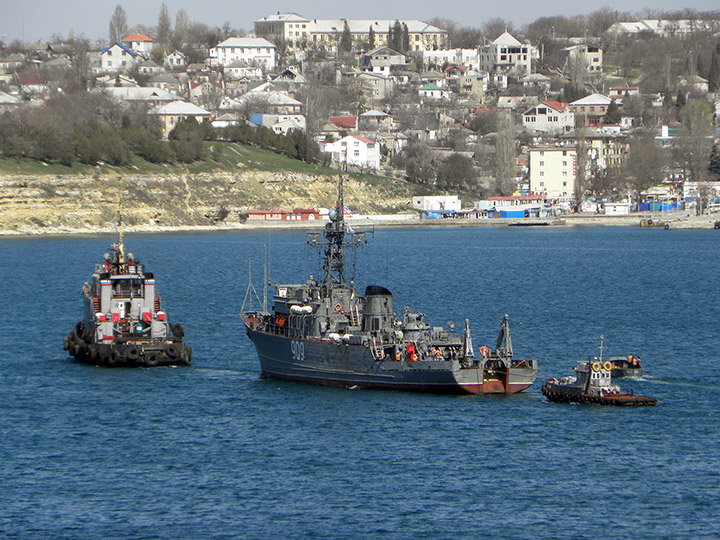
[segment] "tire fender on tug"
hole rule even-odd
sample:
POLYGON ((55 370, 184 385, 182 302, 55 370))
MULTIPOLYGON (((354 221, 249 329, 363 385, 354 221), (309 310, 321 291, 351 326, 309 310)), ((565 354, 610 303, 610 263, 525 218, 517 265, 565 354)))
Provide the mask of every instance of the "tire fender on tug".
POLYGON ((145 364, 148 366, 156 366, 158 365, 160 361, 160 357, 158 353, 156 352, 150 352, 145 355, 145 364))

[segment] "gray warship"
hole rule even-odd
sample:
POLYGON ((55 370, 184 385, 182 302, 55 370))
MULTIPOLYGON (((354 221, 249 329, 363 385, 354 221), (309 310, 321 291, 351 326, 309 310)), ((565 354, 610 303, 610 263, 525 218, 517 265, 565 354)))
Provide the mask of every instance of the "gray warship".
POLYGON ((96 263, 92 277, 83 286, 84 317, 64 339, 64 349, 78 361, 111 367, 122 366, 152 366, 188 364, 191 360, 192 349, 183 342, 184 332, 179 324, 171 325, 168 321, 155 287, 154 273, 144 271, 143 265, 129 252, 126 257, 121 229, 118 242, 111 245, 112 253, 106 253, 102 263, 96 263))
MULTIPOLYGON (((342 178, 339 182, 337 204, 331 211, 323 232, 309 233, 308 243, 320 250, 323 263, 322 277, 319 281, 311 277, 302 284, 274 284, 273 309, 247 310, 243 304, 241 315, 248 336, 257 349, 263 377, 343 387, 458 394, 512 394, 528 388, 538 375, 535 359, 515 359, 507 314, 501 319, 499 333, 494 348, 482 346, 476 356, 473 348, 469 322, 465 320, 464 333, 454 334, 452 322, 446 327, 431 326, 420 313, 404 308, 401 318, 393 311, 393 295, 388 289, 377 285, 368 285, 363 295, 358 294, 353 280, 347 281, 344 260, 346 248, 356 248, 365 242, 365 233, 351 231, 344 221, 342 178)), ((247 298, 253 288, 249 282, 247 298)))

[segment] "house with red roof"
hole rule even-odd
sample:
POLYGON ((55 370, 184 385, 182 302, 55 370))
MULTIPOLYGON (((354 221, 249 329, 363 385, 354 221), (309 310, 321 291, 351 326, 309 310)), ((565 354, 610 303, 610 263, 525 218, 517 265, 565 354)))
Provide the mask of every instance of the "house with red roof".
POLYGON ((530 131, 552 134, 558 134, 572 130, 575 126, 575 113, 569 108, 567 103, 556 101, 544 101, 526 110, 523 114, 523 127, 530 131))
POLYGON ((132 50, 146 58, 149 58, 153 49, 153 39, 143 34, 131 34, 121 40, 121 43, 132 50))
POLYGON ((324 151, 331 154, 333 161, 338 164, 344 164, 358 169, 363 171, 370 170, 377 170, 380 166, 380 152, 379 145, 374 141, 360 135, 355 134, 351 134, 337 141, 325 144, 324 151))
POLYGON ((328 123, 346 132, 355 131, 357 128, 357 116, 343 115, 345 116, 329 116, 328 123))

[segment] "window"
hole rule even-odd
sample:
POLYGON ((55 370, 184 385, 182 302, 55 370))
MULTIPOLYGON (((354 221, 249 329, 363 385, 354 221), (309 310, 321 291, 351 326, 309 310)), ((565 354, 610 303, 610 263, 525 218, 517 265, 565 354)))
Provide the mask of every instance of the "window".
POLYGON ((544 166, 544 161, 540 161, 539 164, 539 166, 544 166))
POLYGON ((360 153, 359 150, 354 150, 354 155, 355 157, 359 157, 360 153))
POLYGON ((544 182, 540 182, 539 185, 540 187, 544 187, 544 182))
POLYGON ((563 171, 562 174, 562 176, 567 176, 567 171, 563 171))
POLYGON ((563 187, 567 187, 567 182, 564 181, 563 183, 563 187))
POLYGON ((539 174, 539 176, 543 177, 544 175, 544 171, 540 171, 539 174))
POLYGON ((562 163, 563 166, 567 166, 567 161, 565 160, 563 160, 562 163))
POLYGON ((542 150, 539 152, 540 156, 544 156, 544 151, 542 150))
POLYGON ((563 150, 562 154, 563 156, 567 156, 567 151, 563 150))

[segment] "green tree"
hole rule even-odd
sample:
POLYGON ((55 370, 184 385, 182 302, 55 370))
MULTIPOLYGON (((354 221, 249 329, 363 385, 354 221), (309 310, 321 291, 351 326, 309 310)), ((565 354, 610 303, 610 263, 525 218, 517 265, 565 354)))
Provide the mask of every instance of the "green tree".
POLYGON ((395 20, 394 24, 389 29, 388 46, 394 50, 401 51, 402 47, 402 28, 401 24, 399 20, 395 20))
POLYGON ((352 50, 352 37, 349 26, 347 20, 344 23, 343 30, 340 39, 338 47, 340 53, 349 54, 352 50))
POLYGON ((709 86, 709 91, 714 92, 720 90, 720 42, 718 42, 712 54, 708 80, 709 86))
POLYGON ((372 23, 369 28, 368 37, 369 48, 371 49, 371 50, 375 48, 375 45, 376 35, 372 25, 372 23))
POLYGON ((409 34, 409 30, 407 24, 403 21, 401 28, 401 45, 400 52, 406 53, 410 49, 409 34))
POLYGON ((720 175, 720 153, 718 150, 717 145, 713 145, 710 156, 708 171, 719 177, 720 175))
POLYGON ((603 124, 619 124, 621 120, 621 115, 620 110, 617 104, 613 98, 607 109, 606 113, 603 119, 603 124))

